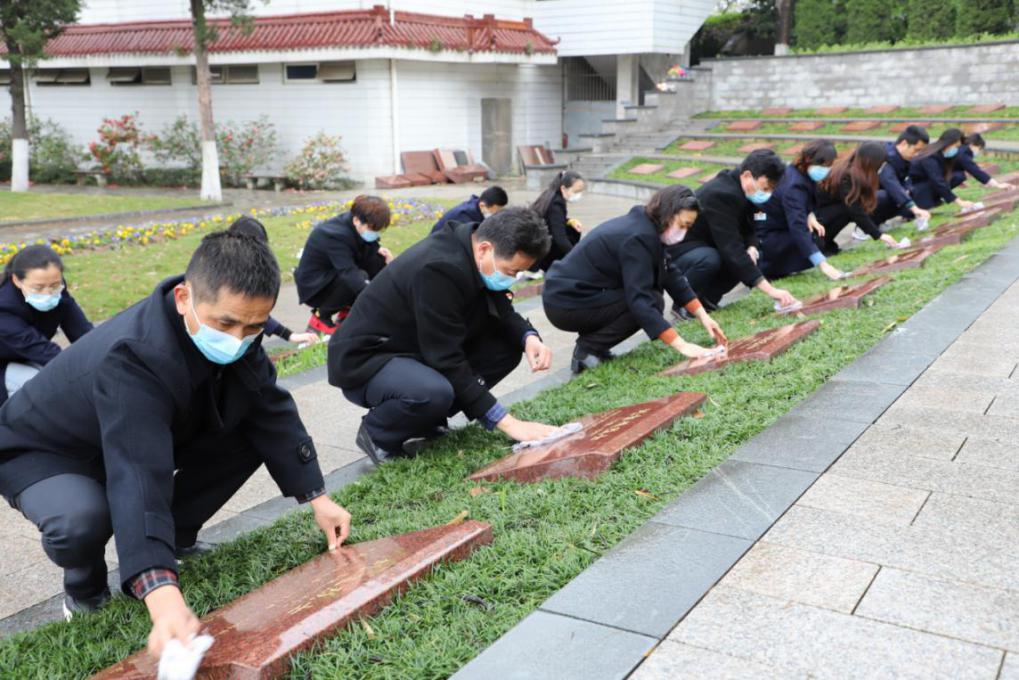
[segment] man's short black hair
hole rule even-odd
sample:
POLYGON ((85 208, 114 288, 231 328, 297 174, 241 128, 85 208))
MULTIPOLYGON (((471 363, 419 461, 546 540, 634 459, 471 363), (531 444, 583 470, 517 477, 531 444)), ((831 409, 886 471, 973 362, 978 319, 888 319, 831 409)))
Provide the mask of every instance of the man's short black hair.
POLYGON ((280 286, 280 269, 275 256, 265 243, 254 237, 228 231, 220 231, 205 236, 195 251, 186 270, 185 279, 191 285, 196 301, 215 302, 220 291, 225 288, 234 293, 253 298, 270 298, 276 301, 280 286))
POLYGON ((536 260, 544 258, 549 252, 551 245, 551 238, 544 220, 533 210, 527 207, 513 206, 502 210, 484 220, 475 233, 476 240, 487 241, 493 244, 496 256, 502 259, 511 259, 519 252, 536 260))
POLYGON ((924 127, 916 125, 909 125, 900 133, 896 140, 896 144, 906 141, 909 146, 915 146, 917 143, 922 142, 929 145, 930 140, 929 135, 924 127))
POLYGON ((509 202, 507 193, 504 189, 498 186, 492 186, 483 191, 478 200, 488 206, 497 206, 501 208, 506 206, 509 202))
POLYGON ((744 160, 739 169, 741 173, 749 171, 755 180, 765 176, 773 186, 778 185, 785 171, 786 164, 774 151, 767 149, 759 149, 750 153, 744 160))

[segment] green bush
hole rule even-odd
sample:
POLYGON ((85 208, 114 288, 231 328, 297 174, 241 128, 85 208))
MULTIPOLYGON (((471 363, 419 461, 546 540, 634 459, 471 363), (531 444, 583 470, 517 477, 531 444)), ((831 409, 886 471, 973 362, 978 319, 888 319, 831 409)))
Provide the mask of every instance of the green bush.
POLYGON ((796 46, 807 49, 814 49, 827 45, 835 45, 841 43, 841 33, 840 28, 844 22, 843 6, 836 0, 798 0, 795 6, 794 21, 794 41, 796 46))
POLYGON ((966 36, 984 34, 997 34, 1009 32, 1013 27, 1013 0, 960 0, 958 13, 957 34, 961 36, 966 36))
POLYGON ((910 40, 942 40, 951 38, 955 35, 957 6, 955 0, 908 0, 907 10, 908 24, 906 36, 910 40))
MULTIPOLYGON (((69 133, 57 123, 49 119, 30 118, 28 122, 28 130, 30 145, 30 181, 38 183, 70 183, 75 181, 75 171, 84 157, 81 149, 72 139, 69 133)), ((0 120, 0 181, 10 180, 11 170, 11 119, 0 120)))
POLYGON ((901 1, 891 0, 846 0, 846 30, 844 42, 849 44, 876 41, 885 41, 894 42, 902 38, 905 32, 905 17, 901 1))

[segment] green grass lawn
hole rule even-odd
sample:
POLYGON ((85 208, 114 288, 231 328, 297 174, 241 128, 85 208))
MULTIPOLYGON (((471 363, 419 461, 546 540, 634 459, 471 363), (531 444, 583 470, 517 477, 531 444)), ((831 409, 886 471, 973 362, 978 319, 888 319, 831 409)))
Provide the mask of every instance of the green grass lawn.
POLYGON ((915 118, 923 121, 950 120, 954 118, 1019 118, 1019 106, 1008 107, 992 113, 976 114, 969 113, 973 105, 962 105, 953 107, 937 115, 925 114, 920 111, 921 107, 902 107, 893 112, 882 114, 867 113, 863 108, 851 108, 839 114, 819 114, 816 109, 796 109, 786 114, 763 115, 762 110, 733 110, 704 112, 696 115, 695 118, 706 119, 802 118, 915 118))
POLYGON ((636 157, 631 159, 612 171, 609 178, 666 184, 682 183, 695 189, 701 185, 698 179, 712 176, 719 171, 728 167, 727 165, 702 161, 679 160, 673 161, 652 158, 636 157), (635 175, 628 171, 632 168, 643 163, 660 164, 664 166, 662 170, 651 175, 635 175), (682 167, 693 167, 700 168, 704 171, 696 175, 677 180, 666 176, 671 172, 682 167))
MULTIPOLYGON (((495 541, 463 562, 445 565, 407 591, 367 625, 357 623, 292 661, 292 678, 445 678, 462 666, 600 556, 749 439, 799 402, 947 287, 1019 234, 1019 214, 1013 214, 974 234, 966 243, 939 251, 922 268, 895 273, 893 282, 871 294, 860 309, 824 313, 820 330, 770 362, 733 364, 721 371, 680 378, 658 378, 657 373, 681 358, 659 342, 646 343, 630 354, 512 408, 517 416, 562 424, 589 413, 690 390, 709 394, 702 418, 686 418, 628 452, 614 468, 595 481, 565 479, 532 484, 468 482, 466 475, 507 452, 508 440, 472 425, 437 442, 417 458, 389 464, 341 491, 335 498, 353 512, 353 543, 449 522, 462 512, 493 525, 495 541)), ((83 678, 143 647, 149 626, 144 606, 119 597, 104 612, 68 623, 56 623, 0 641, 0 676, 24 678, 83 678)), ((181 577, 186 599, 201 616, 324 551, 323 538, 307 512, 300 512, 240 538, 184 566, 181 577)), ((770 299, 756 293, 715 314, 731 339, 788 322, 773 315, 770 299)), ((819 293, 836 285, 814 271, 784 279, 781 284, 802 298, 819 293)), ((834 258, 834 264, 845 270, 891 254, 882 244, 870 242, 834 258)), ((706 344, 708 339, 700 325, 687 323, 678 328, 685 338, 706 344)), ((969 187, 963 194, 975 198, 981 190, 969 187)), ((555 366, 562 367, 568 356, 557 356, 555 366)), ((894 235, 914 235, 908 227, 894 235)))
POLYGON ((0 224, 31 220, 64 218, 187 207, 202 207, 202 202, 197 197, 139 196, 127 196, 84 194, 68 194, 33 192, 18 193, 3 190, 0 194, 0 224))
MULTIPOLYGON (((843 131, 846 123, 829 123, 814 131, 795 131, 790 129, 792 123, 784 122, 765 123, 756 130, 750 133, 737 131, 736 134, 780 134, 815 135, 821 137, 841 135, 894 138, 899 134, 891 130, 894 124, 885 125, 866 131, 843 131)), ((1007 125, 1000 129, 982 133, 983 138, 989 140, 1013 141, 1019 139, 1019 125, 1007 125)), ((962 127, 962 123, 954 122, 940 122, 926 128, 932 139, 936 139, 945 130, 951 127, 962 127)), ((727 133, 727 124, 722 124, 711 130, 712 132, 727 133)), ((920 119, 921 122, 929 122, 925 119, 920 119)))
MULTIPOLYGON (((741 159, 746 156, 746 152, 740 151, 741 147, 753 142, 769 143, 776 152, 781 154, 784 150, 803 143, 802 141, 790 140, 771 140, 749 136, 745 138, 733 139, 711 139, 716 145, 702 152, 692 152, 678 148, 689 141, 694 141, 694 138, 687 137, 678 139, 669 145, 662 153, 666 155, 729 157, 741 159)), ((854 143, 842 142, 835 145, 839 153, 854 148, 854 143)), ((782 156, 787 160, 791 160, 791 156, 782 156)))

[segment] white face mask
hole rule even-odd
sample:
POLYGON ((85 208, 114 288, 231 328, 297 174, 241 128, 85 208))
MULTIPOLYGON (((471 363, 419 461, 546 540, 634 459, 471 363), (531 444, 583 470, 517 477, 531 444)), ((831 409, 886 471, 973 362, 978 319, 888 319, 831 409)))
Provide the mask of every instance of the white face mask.
POLYGON ((580 193, 574 194, 567 197, 567 201, 571 203, 573 203, 577 202, 582 198, 583 194, 582 192, 580 193))
POLYGON ((661 242, 668 246, 676 245, 684 240, 686 235, 687 235, 688 229, 674 225, 664 231, 660 236, 661 242))

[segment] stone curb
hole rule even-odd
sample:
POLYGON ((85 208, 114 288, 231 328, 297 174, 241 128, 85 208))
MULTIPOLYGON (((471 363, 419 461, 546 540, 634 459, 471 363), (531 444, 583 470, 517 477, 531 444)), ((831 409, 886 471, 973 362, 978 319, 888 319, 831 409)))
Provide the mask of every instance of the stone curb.
POLYGON ((551 597, 452 677, 456 680, 485 680, 495 677, 523 680, 605 680, 627 677, 749 549, 815 481, 997 298, 1019 279, 1019 238, 1015 238, 996 254, 930 301, 927 305, 775 423, 739 448, 727 459, 551 597))
POLYGON ((13 228, 55 226, 66 224, 86 224, 94 222, 143 217, 157 217, 161 215, 170 215, 187 212, 214 210, 233 206, 233 202, 219 202, 213 203, 162 209, 122 212, 61 218, 51 218, 13 222, 6 222, 0 223, 0 229, 13 228))

